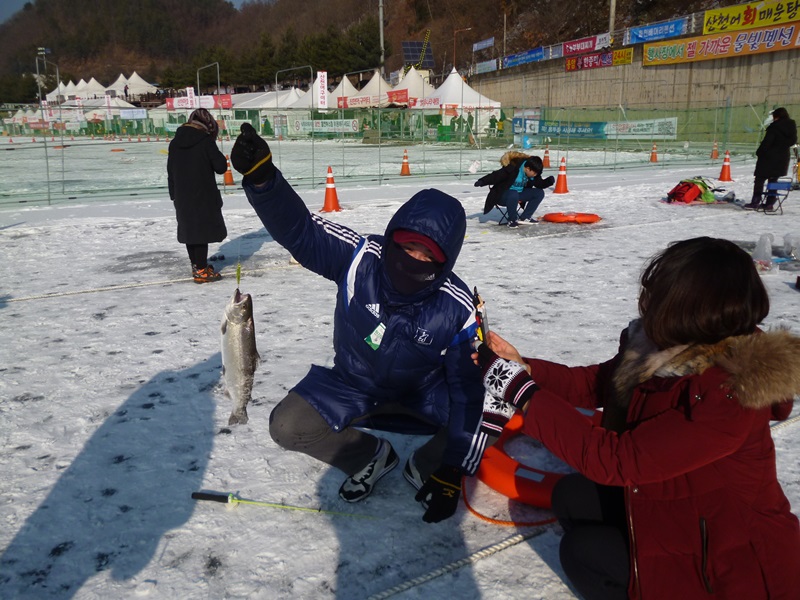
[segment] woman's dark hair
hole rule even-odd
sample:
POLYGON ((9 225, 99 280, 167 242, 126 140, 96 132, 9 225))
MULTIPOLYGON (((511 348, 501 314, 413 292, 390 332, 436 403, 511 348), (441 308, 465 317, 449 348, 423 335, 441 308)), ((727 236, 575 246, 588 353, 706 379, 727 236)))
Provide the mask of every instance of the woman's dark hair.
POLYGON ((660 348, 692 343, 715 343, 727 337, 753 333, 769 312, 769 298, 751 256, 737 245, 727 240, 707 237, 699 237, 674 243, 654 257, 645 268, 641 278, 639 309, 646 335, 660 348))
POLYGON ((776 108, 772 111, 772 115, 774 119, 789 119, 789 115, 787 109, 783 107, 778 107, 780 108, 776 108))

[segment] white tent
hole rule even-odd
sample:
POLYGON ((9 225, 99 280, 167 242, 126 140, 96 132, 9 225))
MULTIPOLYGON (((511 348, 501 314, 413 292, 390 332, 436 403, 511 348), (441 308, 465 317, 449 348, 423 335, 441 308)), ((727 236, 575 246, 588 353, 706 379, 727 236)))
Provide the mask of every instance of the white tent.
POLYGON ((281 90, 277 91, 271 91, 262 93, 253 98, 233 104, 236 110, 245 109, 249 110, 274 109, 279 108, 287 98, 291 98, 291 102, 296 101, 299 96, 292 95, 291 90, 281 90))
POLYGON ((134 71, 132 75, 128 78, 129 96, 138 96, 157 92, 157 87, 147 82, 134 71))
POLYGON ((292 87, 287 95, 283 98, 279 99, 279 107, 284 108, 290 106, 296 102, 300 98, 308 93, 295 87, 292 87))
POLYGON ((492 115, 499 119, 501 103, 484 96, 469 86, 454 68, 441 86, 423 98, 414 108, 418 109, 439 111, 442 115, 444 124, 448 124, 455 118, 456 131, 466 128, 470 134, 480 133, 487 129, 492 115))
POLYGON ((84 91, 88 83, 82 78, 75 86, 73 93, 74 96, 84 98, 84 91))
POLYGON ((390 98, 394 104, 405 105, 412 107, 416 106, 422 98, 436 90, 435 87, 425 81, 419 72, 412 66, 397 86, 393 88, 390 98))
POLYGON ((391 85, 383 79, 378 69, 376 69, 368 83, 348 101, 349 107, 367 107, 386 106, 391 103, 389 96, 389 92, 393 89, 391 85))
POLYGON ((328 92, 326 88, 320 86, 320 81, 318 76, 312 85, 310 90, 291 104, 285 106, 285 108, 292 109, 316 109, 337 108, 331 105, 328 101, 328 92))
POLYGON ((46 100, 51 103, 58 102, 60 96, 66 99, 66 87, 63 82, 59 82, 58 87, 46 95, 46 100))
POLYGON ((66 86, 64 90, 64 94, 67 99, 74 98, 76 93, 77 86, 74 82, 70 80, 66 86))
POLYGON ((116 81, 107 87, 105 91, 113 91, 116 96, 124 96, 125 91, 125 87, 128 83, 128 79, 121 72, 116 80, 116 81))
POLYGON ((344 76, 338 86, 329 95, 330 108, 348 108, 347 99, 354 96, 358 95, 359 91, 353 86, 348 77, 344 76))
POLYGON ((93 76, 78 93, 80 97, 85 99, 102 98, 105 96, 105 86, 101 85, 93 76))

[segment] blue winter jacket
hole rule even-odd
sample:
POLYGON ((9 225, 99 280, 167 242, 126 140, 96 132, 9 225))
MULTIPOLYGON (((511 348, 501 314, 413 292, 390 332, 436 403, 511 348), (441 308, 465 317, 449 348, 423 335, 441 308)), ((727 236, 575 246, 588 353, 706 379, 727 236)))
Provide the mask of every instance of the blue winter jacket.
POLYGON ((303 266, 337 283, 338 288, 334 320, 334 368, 313 365, 307 375, 292 389, 318 410, 335 432, 347 427, 354 419, 365 416, 387 402, 400 403, 429 422, 448 429, 448 443, 442 463, 461 468, 467 475, 475 473, 486 444, 485 435, 479 432, 483 401, 481 374, 470 358, 476 325, 472 295, 466 284, 452 272, 464 238, 467 223, 462 205, 454 198, 436 189, 421 190, 396 211, 383 235, 363 235, 311 212, 278 170, 274 181, 259 189, 244 181, 245 194, 271 236, 303 266), (416 296, 403 296, 394 290, 384 270, 382 252, 384 242, 398 228, 415 231, 433 239, 448 257, 442 274, 416 296))

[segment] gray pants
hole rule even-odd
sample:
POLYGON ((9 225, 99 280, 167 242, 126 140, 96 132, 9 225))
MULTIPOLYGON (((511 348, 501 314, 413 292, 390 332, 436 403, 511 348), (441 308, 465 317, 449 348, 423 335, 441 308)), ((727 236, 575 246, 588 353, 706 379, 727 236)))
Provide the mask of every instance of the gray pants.
MULTIPOLYGON (((273 440, 284 449, 303 453, 339 469, 349 476, 361 470, 372 460, 380 442, 377 437, 357 428, 360 420, 380 414, 418 415, 399 404, 390 404, 351 422, 349 426, 339 431, 334 431, 321 415, 303 398, 295 392, 290 392, 273 410, 270 416, 270 434, 273 440)), ((415 462, 423 481, 440 466, 447 441, 447 428, 441 428, 425 444, 415 451, 415 462)))

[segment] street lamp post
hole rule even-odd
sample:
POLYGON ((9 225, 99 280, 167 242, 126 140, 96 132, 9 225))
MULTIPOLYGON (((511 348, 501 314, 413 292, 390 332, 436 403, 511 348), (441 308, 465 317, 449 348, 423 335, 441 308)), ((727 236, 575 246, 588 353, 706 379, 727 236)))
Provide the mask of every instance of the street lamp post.
POLYGON ((472 29, 472 27, 467 27, 469 28, 466 28, 454 30, 454 41, 453 64, 453 68, 457 70, 456 61, 456 41, 457 35, 458 33, 468 31, 472 29))
MULTIPOLYGON (((276 108, 277 110, 277 105, 278 75, 281 73, 308 68, 310 73, 311 88, 308 93, 314 94, 313 84, 314 82, 313 67, 310 65, 303 65, 305 66, 294 67, 280 70, 275 73, 276 108)), ((312 153, 312 158, 311 162, 312 166, 311 172, 314 173, 315 167, 314 140, 314 121, 313 117, 314 103, 314 97, 312 94, 311 101, 311 131, 312 153)), ((314 180, 312 175, 312 187, 314 187, 314 180)), ((278 141, 278 145, 280 148, 280 135, 278 141)))
MULTIPOLYGON (((37 47, 36 65, 38 96, 43 122, 49 122, 42 103, 41 86, 41 80, 39 70, 39 61, 41 60, 46 73, 47 63, 55 67, 57 84, 56 91, 56 100, 59 105, 59 121, 60 125, 59 130, 62 149, 63 147, 63 124, 62 110, 60 96, 60 77, 59 68, 57 64, 47 60, 46 55, 50 50, 43 47, 37 47)), ((48 195, 48 205, 51 204, 49 161, 46 136, 44 134, 43 139, 45 154, 45 160, 47 173, 48 195)), ((64 192, 64 152, 62 152, 62 195, 64 192)))
MULTIPOLYGON (((199 97, 201 96, 200 85, 200 71, 209 67, 216 66, 217 80, 217 94, 221 93, 220 92, 220 83, 219 62, 214 62, 199 68, 197 71, 197 95, 198 99, 197 101, 199 107, 199 97)), ((224 141, 220 135, 220 147, 222 152, 224 153, 224 141)), ((218 109, 218 115, 220 119, 222 118, 221 111, 221 105, 218 109)))

